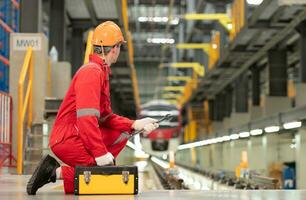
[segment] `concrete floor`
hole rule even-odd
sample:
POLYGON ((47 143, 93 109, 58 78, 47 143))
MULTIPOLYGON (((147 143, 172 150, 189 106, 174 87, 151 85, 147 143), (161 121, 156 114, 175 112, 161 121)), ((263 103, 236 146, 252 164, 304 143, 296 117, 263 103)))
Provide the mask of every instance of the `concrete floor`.
POLYGON ((65 200, 90 199, 98 199, 121 200, 146 200, 157 199, 164 200, 169 199, 186 200, 190 199, 195 200, 220 200, 226 199, 235 200, 239 199, 244 200, 258 200, 262 199, 273 200, 299 200, 306 199, 306 191, 296 190, 298 191, 194 191, 188 190, 182 191, 152 190, 148 190, 144 189, 137 195, 117 195, 95 196, 84 196, 64 195, 62 187, 62 182, 58 181, 55 183, 47 185, 39 190, 36 196, 28 196, 25 190, 25 186, 30 176, 6 175, 0 175, 0 199, 3 200, 28 200, 32 199, 47 200, 51 199, 56 200, 65 200))

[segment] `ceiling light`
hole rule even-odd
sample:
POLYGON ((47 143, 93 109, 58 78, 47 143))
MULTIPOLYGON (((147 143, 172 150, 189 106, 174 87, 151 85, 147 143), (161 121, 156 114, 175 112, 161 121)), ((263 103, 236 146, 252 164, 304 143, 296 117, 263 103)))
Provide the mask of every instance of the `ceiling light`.
POLYGON ((228 23, 227 26, 228 30, 232 30, 233 26, 233 24, 232 23, 228 23))
POLYGON ((237 134, 231 134, 230 137, 231 140, 235 140, 239 139, 239 135, 237 134))
POLYGON ((209 139, 208 142, 208 144, 212 144, 216 143, 216 139, 214 137, 213 139, 209 139))
POLYGON ((268 126, 270 127, 266 127, 265 130, 264 128, 265 132, 270 133, 277 132, 281 129, 280 128, 279 126, 268 126))
POLYGON ((253 129, 255 130, 251 130, 250 133, 252 136, 260 135, 264 132, 263 131, 262 129, 253 129))
POLYGON ((147 42, 149 43, 162 44, 171 44, 175 43, 175 40, 172 38, 147 38, 147 42))
POLYGON ((243 132, 239 133, 239 136, 242 138, 246 138, 250 136, 250 133, 248 132, 243 132))
POLYGON ((208 144, 207 142, 209 141, 205 140, 202 140, 204 141, 200 141, 191 143, 183 144, 178 146, 178 150, 181 150, 191 148, 202 146, 208 144))
MULTIPOLYGON (((140 16, 142 17, 138 17, 138 21, 141 22, 149 22, 162 23, 166 23, 170 20, 169 19, 168 17, 160 17, 158 16, 154 17, 140 16)), ((169 22, 173 25, 177 25, 179 22, 179 18, 177 17, 175 17, 169 22)))
POLYGON ((212 47, 213 49, 217 49, 218 45, 217 47, 217 44, 213 44, 212 47))
POLYGON ((291 129, 298 128, 302 126, 302 122, 300 121, 296 121, 292 122, 289 122, 284 124, 283 127, 286 129, 291 129))
POLYGON ((173 25, 177 25, 179 22, 179 18, 177 17, 175 18, 173 18, 170 23, 173 25))
POLYGON ((259 5, 264 1, 262 0, 247 0, 247 3, 251 5, 259 5))
POLYGON ((216 137, 216 142, 219 143, 224 141, 223 138, 224 137, 218 137, 217 139, 216 137))
POLYGON ((148 17, 138 17, 138 21, 141 22, 147 22, 148 21, 148 17))
POLYGON ((229 141, 231 139, 230 136, 223 136, 222 139, 223 137, 223 141, 229 141))

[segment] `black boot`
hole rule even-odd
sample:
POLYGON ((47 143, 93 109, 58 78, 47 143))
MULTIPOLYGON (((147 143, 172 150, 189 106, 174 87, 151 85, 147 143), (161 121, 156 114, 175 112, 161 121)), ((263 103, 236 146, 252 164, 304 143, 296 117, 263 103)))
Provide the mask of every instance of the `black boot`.
POLYGON ((34 172, 29 181, 27 185, 27 193, 30 195, 35 195, 37 190, 44 185, 51 182, 55 182, 56 180, 56 169, 61 166, 60 165, 54 158, 49 155, 45 155, 40 161, 34 172))

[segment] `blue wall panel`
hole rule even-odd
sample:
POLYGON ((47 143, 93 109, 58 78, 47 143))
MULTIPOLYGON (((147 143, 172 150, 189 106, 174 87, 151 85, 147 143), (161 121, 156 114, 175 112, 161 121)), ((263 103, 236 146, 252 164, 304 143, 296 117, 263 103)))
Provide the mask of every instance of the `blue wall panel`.
MULTIPOLYGON (((1 0, 0 3, 0 18, 9 28, 13 30, 13 32, 18 32, 19 28, 19 0, 1 0)), ((9 60, 9 40, 10 32, 0 25, 0 55, 6 59, 9 60)), ((8 92, 9 90, 9 65, 5 64, 4 62, 0 61, 0 91, 8 92)))

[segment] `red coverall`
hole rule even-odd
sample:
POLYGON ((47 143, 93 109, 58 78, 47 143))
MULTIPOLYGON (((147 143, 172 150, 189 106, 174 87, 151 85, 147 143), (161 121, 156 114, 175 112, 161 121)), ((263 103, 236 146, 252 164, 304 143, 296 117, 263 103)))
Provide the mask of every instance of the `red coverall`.
POLYGON ((102 59, 96 55, 90 55, 90 62, 80 68, 74 77, 58 112, 50 137, 50 147, 54 154, 68 166, 61 166, 65 193, 74 193, 74 166, 91 166, 96 165, 95 158, 110 152, 115 158, 128 142, 126 138, 117 144, 112 146, 113 142, 120 136, 122 132, 131 132, 131 128, 133 121, 129 119, 112 113, 110 99, 109 84, 110 67, 104 63, 102 59))

